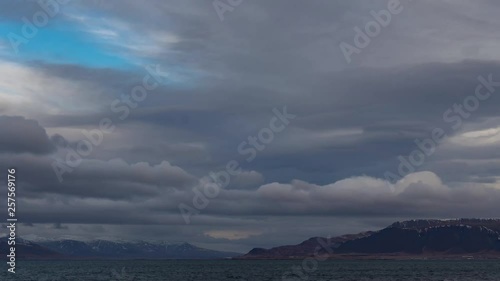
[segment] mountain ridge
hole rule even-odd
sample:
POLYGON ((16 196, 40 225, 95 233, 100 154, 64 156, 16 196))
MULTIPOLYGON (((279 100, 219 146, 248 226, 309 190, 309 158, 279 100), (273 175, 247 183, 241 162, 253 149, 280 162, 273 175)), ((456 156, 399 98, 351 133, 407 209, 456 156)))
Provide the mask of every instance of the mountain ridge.
POLYGON ((255 248, 237 259, 285 259, 302 258, 320 255, 330 258, 338 258, 355 257, 372 258, 394 256, 407 257, 411 256, 420 257, 470 257, 471 255, 500 258, 500 219, 463 219, 429 220, 421 219, 396 222, 380 230, 363 232, 358 234, 344 235, 332 238, 314 237, 296 245, 281 246, 268 249, 255 248))
MULTIPOLYGON (((212 250, 199 247, 186 242, 172 243, 161 242, 155 243, 143 241, 123 241, 97 240, 85 241, 69 239, 55 240, 49 240, 34 242, 20 238, 16 238, 16 251, 19 256, 30 259, 222 259, 229 258, 241 255, 241 253, 228 252, 212 250)), ((0 238, 0 251, 3 257, 10 247, 7 243, 7 237, 0 238)))

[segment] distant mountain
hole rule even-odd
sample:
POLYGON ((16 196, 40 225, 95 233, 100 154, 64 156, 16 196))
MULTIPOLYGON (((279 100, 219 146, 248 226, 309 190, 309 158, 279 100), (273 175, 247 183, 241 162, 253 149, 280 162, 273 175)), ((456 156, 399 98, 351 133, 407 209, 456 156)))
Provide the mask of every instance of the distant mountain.
MULTIPOLYGON (((224 252, 201 248, 188 243, 173 244, 161 243, 151 243, 142 241, 132 242, 119 242, 103 240, 99 240, 87 242, 72 240, 61 240, 33 242, 19 238, 16 238, 16 257, 28 259, 216 259, 229 258, 241 255, 240 253, 224 252)), ((0 253, 3 260, 8 253, 10 247, 7 243, 7 237, 0 238, 0 253)))
MULTIPOLYGON (((16 239, 15 250, 16 258, 25 259, 55 259, 64 258, 64 255, 55 251, 53 251, 47 248, 34 243, 23 239, 18 238, 16 239)), ((8 238, 3 236, 0 240, 0 259, 7 259, 6 255, 10 253, 10 249, 12 246, 8 244, 8 238)))
POLYGON ((413 220, 394 223, 388 227, 378 231, 361 233, 357 235, 346 235, 329 239, 323 238, 311 238, 297 245, 277 247, 268 250, 256 248, 245 255, 237 258, 250 259, 264 259, 297 258, 318 255, 325 255, 335 258, 346 257, 351 255, 358 256, 385 256, 389 255, 410 256, 465 256, 478 255, 486 257, 500 257, 500 220, 492 219, 456 219, 454 220, 413 220), (321 243, 317 241, 329 241, 321 243))
POLYGON ((394 223, 389 227, 375 233, 371 236, 349 241, 339 246, 336 250, 337 253, 393 253, 454 255, 459 254, 484 253, 493 252, 491 253, 500 254, 500 220, 458 219, 460 220, 447 220, 443 221, 435 220, 417 220, 394 223))
POLYGON ((188 243, 175 244, 157 243, 158 244, 141 241, 133 242, 118 242, 103 240, 99 240, 87 242, 72 240, 62 240, 58 241, 53 241, 39 242, 39 244, 47 248, 70 257, 81 258, 94 258, 117 259, 217 259, 234 257, 241 254, 229 252, 223 252, 201 248, 188 243))
POLYGON ((338 247, 347 241, 371 235, 373 232, 365 232, 355 235, 345 235, 328 239, 321 237, 313 237, 297 245, 293 245, 281 246, 270 249, 256 248, 252 249, 250 252, 243 256, 245 258, 261 258, 265 259, 282 258, 298 258, 308 256, 312 256, 315 252, 319 255, 327 255, 328 253, 327 247, 333 249, 338 247))

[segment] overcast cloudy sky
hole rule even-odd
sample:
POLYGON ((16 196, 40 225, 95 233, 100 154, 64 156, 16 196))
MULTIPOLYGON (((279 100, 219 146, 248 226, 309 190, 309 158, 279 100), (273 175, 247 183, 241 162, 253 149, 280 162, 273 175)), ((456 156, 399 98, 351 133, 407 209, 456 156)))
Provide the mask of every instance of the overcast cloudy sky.
POLYGON ((0 12, 0 167, 5 176, 7 167, 17 167, 18 199, 19 234, 29 238, 127 239, 186 241, 212 249, 247 251, 252 248, 297 243, 314 236, 339 235, 384 227, 396 220, 415 218, 498 217, 500 210, 500 82, 500 3, 496 1, 428 1, 352 1, 246 0, 238 1, 152 0, 144 1, 122 0, 58 1, 44 8, 35 1, 1 1, 0 12), (227 164, 239 164, 225 187, 212 198, 200 199, 210 172, 227 171, 227 164), (180 205, 198 213, 186 221, 179 211, 180 205), (382 24, 372 24, 370 37, 364 27, 378 16, 382 24), (389 19, 379 11, 393 8, 389 19))

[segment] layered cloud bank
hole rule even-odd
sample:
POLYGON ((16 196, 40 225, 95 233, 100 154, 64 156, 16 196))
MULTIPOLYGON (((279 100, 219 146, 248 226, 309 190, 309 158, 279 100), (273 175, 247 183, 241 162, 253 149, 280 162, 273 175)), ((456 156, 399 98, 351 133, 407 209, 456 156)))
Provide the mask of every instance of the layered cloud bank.
MULTIPOLYGON (((222 189, 216 197, 209 199, 209 205, 191 220, 191 229, 196 228, 190 235, 202 243, 241 240, 251 243, 260 235, 285 231, 290 225, 283 226, 282 230, 273 229, 270 224, 275 218, 283 222, 291 218, 305 228, 311 226, 311 218, 328 223, 318 228, 324 231, 336 231, 357 229, 349 226, 334 228, 329 224, 347 219, 362 218, 383 222, 397 218, 420 217, 494 217, 500 210, 497 203, 500 198, 500 186, 494 178, 471 177, 469 181, 444 182, 435 172, 425 171, 409 174, 396 182, 369 176, 355 176, 322 185, 297 179, 287 182, 274 182, 264 179, 260 173, 253 171, 244 171, 234 178, 228 188, 222 189), (205 233, 198 237, 199 232, 205 233)), ((107 160, 83 159, 81 164, 67 175, 63 182, 59 182, 52 168, 53 161, 65 149, 52 137, 47 136, 44 128, 38 125, 29 134, 37 133, 53 149, 40 154, 37 146, 44 142, 36 142, 21 149, 17 146, 5 146, 0 158, 3 167, 18 167, 22 196, 18 200, 22 209, 23 221, 27 222, 26 234, 39 233, 47 235, 54 233, 66 237, 89 237, 112 236, 135 225, 151 229, 160 229, 166 225, 178 230, 184 228, 184 222, 177 207, 180 202, 190 204, 192 200, 199 200, 192 190, 202 184, 203 179, 165 161, 155 164, 144 162, 130 163, 119 158, 107 160), (82 230, 93 232, 85 234, 82 230)), ((456 148, 458 138, 492 138, 496 130, 463 133, 449 140, 449 148, 456 148)), ((32 127, 38 123, 25 118, 1 116, 2 130, 7 131, 14 120, 32 127)), ((152 231, 148 239, 159 239, 162 231, 152 231)), ((181 235, 170 232, 175 239, 181 240, 181 235)), ((494 161, 490 159, 490 166, 484 168, 494 168, 494 161)), ((138 234, 127 230, 131 238, 138 234)), ((471 146, 467 141, 463 146, 471 146)), ((15 133, 20 138, 22 133, 15 133)), ((33 134, 30 139, 37 139, 33 134)))

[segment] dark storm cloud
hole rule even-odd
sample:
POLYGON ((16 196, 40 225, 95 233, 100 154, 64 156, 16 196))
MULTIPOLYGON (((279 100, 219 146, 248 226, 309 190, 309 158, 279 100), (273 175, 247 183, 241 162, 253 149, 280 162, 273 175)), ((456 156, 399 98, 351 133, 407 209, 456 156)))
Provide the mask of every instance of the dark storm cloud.
POLYGON ((27 155, 7 156, 0 158, 2 166, 20 167, 19 173, 26 175, 19 180, 23 182, 22 186, 26 197, 44 197, 50 194, 59 194, 87 198, 131 199, 136 198, 152 197, 172 189, 178 189, 182 190, 196 183, 196 178, 178 167, 170 165, 167 161, 156 165, 151 165, 144 163, 129 164, 122 160, 118 159, 108 161, 88 160, 83 160, 79 167, 75 169, 67 167, 63 182, 59 182, 54 169, 54 164, 57 168, 57 163, 61 163, 57 156, 47 157, 39 157, 27 155))
MULTIPOLYGON (((466 61, 460 63, 427 65, 382 69, 359 69, 355 71, 336 72, 320 77, 309 78, 311 85, 307 95, 290 96, 286 101, 288 111, 299 116, 284 133, 284 138, 277 138, 270 148, 259 153, 259 157, 247 167, 271 175, 272 169, 281 169, 292 166, 308 180, 329 180, 361 174, 380 176, 389 168, 396 156, 410 153, 415 147, 414 140, 428 137, 435 127, 443 128, 450 136, 454 134, 451 125, 443 120, 443 113, 456 103, 460 103, 468 96, 472 95, 478 83, 478 75, 500 77, 500 65, 496 63, 466 61), (328 173, 330 178, 321 177, 317 172, 328 173), (339 174, 332 178, 331 170, 339 174), (301 163, 300 168, 295 163, 301 163)), ((213 153, 213 160, 222 163, 236 157, 244 158, 236 152, 238 145, 250 135, 254 135, 269 121, 272 105, 280 105, 282 96, 266 90, 251 92, 225 92, 223 87, 232 87, 225 84, 218 90, 214 88, 205 89, 203 96, 195 95, 178 96, 178 103, 188 104, 180 107, 146 107, 137 109, 126 122, 137 122, 194 133, 199 140, 203 140, 213 153)), ((499 99, 494 95, 488 100, 481 103, 480 108, 466 121, 472 123, 496 116, 499 99)), ((176 102, 172 98, 161 95, 151 96, 151 103, 176 102)), ((280 172, 281 180, 287 180, 292 172, 284 175, 280 172)))
POLYGON ((45 154, 55 151, 55 147, 48 137, 44 128, 40 126, 38 122, 34 120, 25 119, 24 117, 16 116, 0 116, 0 129, 1 133, 0 144, 0 153, 22 153, 45 154))

